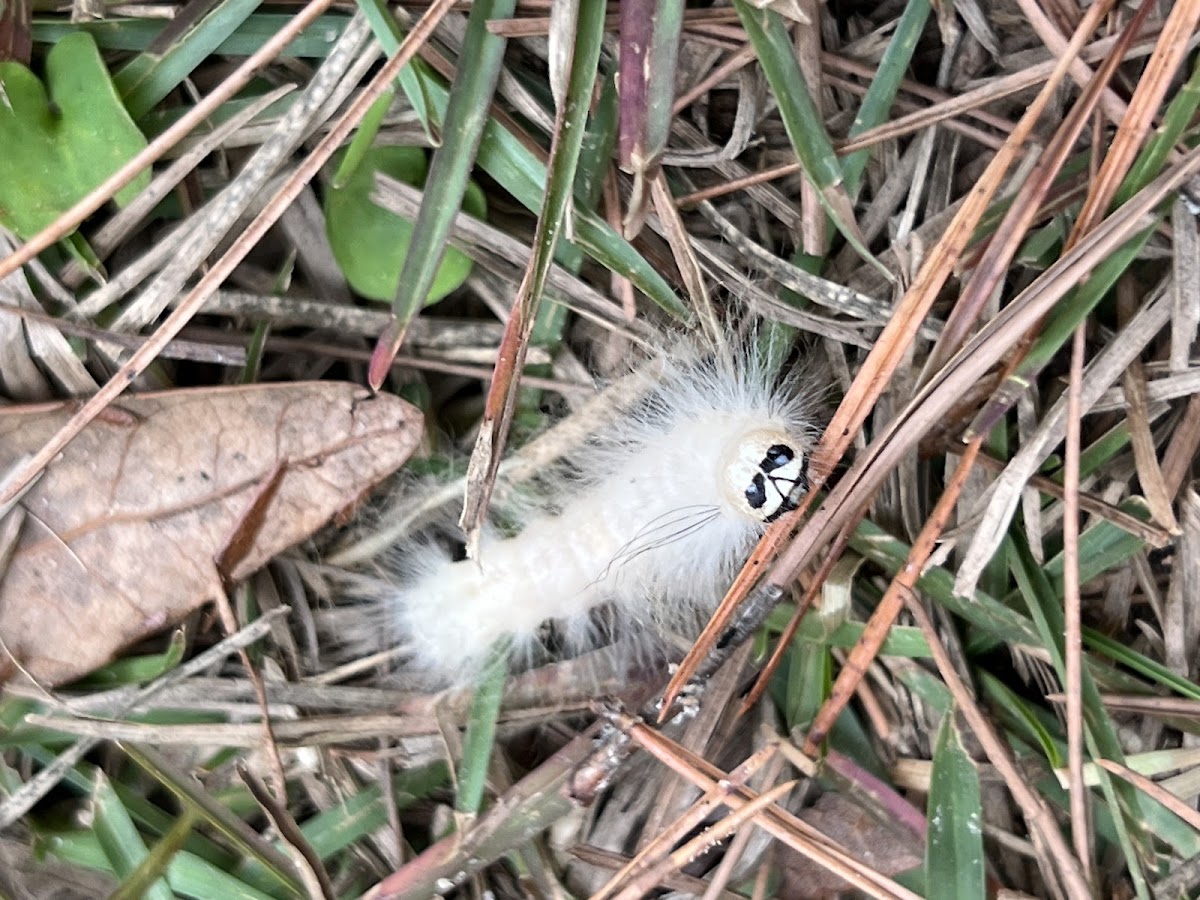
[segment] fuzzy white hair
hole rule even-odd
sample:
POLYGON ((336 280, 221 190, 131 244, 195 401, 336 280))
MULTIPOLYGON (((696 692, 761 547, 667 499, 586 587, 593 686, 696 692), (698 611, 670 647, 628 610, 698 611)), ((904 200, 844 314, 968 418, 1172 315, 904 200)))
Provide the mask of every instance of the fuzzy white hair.
POLYGON ((607 604, 626 637, 692 629, 715 607, 770 519, 790 506, 805 488, 804 469, 814 438, 813 393, 795 380, 781 380, 752 350, 726 359, 665 363, 661 382, 651 395, 550 475, 544 501, 522 515, 522 528, 511 537, 492 529, 482 536, 478 560, 454 560, 438 541, 423 540, 404 548, 396 585, 382 599, 389 640, 403 645, 414 669, 436 684, 463 684, 473 677, 497 640, 508 639, 515 659, 527 663, 542 657, 546 623, 552 623, 567 651, 576 652, 597 643, 594 610, 607 604))

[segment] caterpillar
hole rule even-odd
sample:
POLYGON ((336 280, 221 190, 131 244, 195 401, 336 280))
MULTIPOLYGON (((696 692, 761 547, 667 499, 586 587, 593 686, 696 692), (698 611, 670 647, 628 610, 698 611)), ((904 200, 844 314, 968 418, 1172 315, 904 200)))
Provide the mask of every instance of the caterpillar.
POLYGON ((781 379, 755 350, 688 361, 665 361, 660 380, 647 397, 571 457, 510 534, 494 527, 482 534, 476 559, 456 559, 433 540, 405 547, 399 583, 382 600, 390 632, 403 647, 409 668, 440 684, 461 684, 479 670, 497 641, 508 641, 513 657, 537 659, 549 625, 569 650, 578 651, 594 643, 594 614, 601 606, 610 609, 626 634, 654 634, 709 614, 715 607, 767 524, 795 506, 808 487, 806 467, 815 434, 812 395, 795 379, 781 379))

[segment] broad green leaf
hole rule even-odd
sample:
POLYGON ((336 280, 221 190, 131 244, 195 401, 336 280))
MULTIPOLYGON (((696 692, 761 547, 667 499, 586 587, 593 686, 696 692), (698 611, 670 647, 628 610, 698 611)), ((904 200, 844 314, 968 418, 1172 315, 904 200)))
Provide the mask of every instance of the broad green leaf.
MULTIPOLYGON (((335 258, 352 288, 365 297, 390 304, 397 293, 401 271, 407 257, 413 226, 412 222, 383 209, 370 200, 376 171, 415 186, 423 186, 428 170, 425 154, 420 148, 386 146, 369 149, 342 187, 329 187, 325 200, 326 227, 335 258)), ((464 283, 472 267, 470 257, 448 247, 425 300, 426 305, 440 300, 464 283)), ((464 195, 465 211, 481 219, 487 213, 483 192, 472 182, 464 195)), ((336 170, 345 151, 332 160, 336 170)))
MULTIPOLYGON (((26 67, 13 61, 0 62, 0 160, 0 222, 26 240, 42 230, 144 148, 147 142, 123 107, 92 38, 83 33, 66 36, 52 48, 45 62, 45 84, 26 67)), ((149 169, 116 194, 117 204, 125 205, 150 182, 149 169)))

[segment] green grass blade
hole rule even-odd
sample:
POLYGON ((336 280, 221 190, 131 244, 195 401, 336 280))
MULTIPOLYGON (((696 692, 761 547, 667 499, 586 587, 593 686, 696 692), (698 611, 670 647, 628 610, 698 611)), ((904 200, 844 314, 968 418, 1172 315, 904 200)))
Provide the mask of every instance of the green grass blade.
MULTIPOLYGON (((1100 520, 1083 531, 1079 539, 1079 578, 1081 583, 1085 583, 1125 563, 1138 552, 1147 549, 1145 542, 1140 538, 1106 520, 1100 520)), ((1063 573, 1065 563, 1063 553, 1058 553, 1046 562, 1044 569, 1056 591, 1061 592, 1063 573)), ((1134 497, 1120 505, 1120 509, 1144 521, 1149 521, 1149 509, 1140 497, 1134 497)))
MULTIPOLYGON (((113 18, 100 21, 69 22, 63 19, 37 18, 31 24, 34 42, 52 44, 68 34, 83 31, 91 35, 101 49, 143 53, 165 29, 160 21, 149 19, 127 19, 113 18)), ((265 41, 293 19, 292 15, 284 13, 257 13, 250 16, 214 50, 213 56, 248 56, 258 50, 265 41)), ((350 19, 341 13, 320 16, 281 51, 281 58, 323 59, 330 52, 350 19)))
MULTIPOLYGON (((1066 683, 1064 638, 1066 629, 1061 595, 1055 591, 1046 573, 1033 557, 1022 535, 1010 528, 1010 537, 1014 551, 1011 555, 1013 572, 1021 594, 1039 631, 1039 645, 1046 650, 1062 684, 1066 683)), ((1085 723, 1103 756, 1123 764, 1123 753, 1113 725, 1108 716, 1094 681, 1085 668, 1081 685, 1085 723)))
POLYGON ((596 209, 602 196, 604 182, 617 138, 618 94, 614 75, 610 73, 603 77, 599 95, 592 112, 581 150, 575 187, 575 200, 577 208, 589 211, 596 209))
POLYGON ((820 115, 809 91, 809 87, 796 59, 791 37, 780 15, 768 7, 760 8, 741 0, 734 0, 734 6, 745 29, 780 108, 780 113, 790 140, 806 174, 820 192, 843 183, 842 169, 820 115))
POLYGON ((518 301, 521 316, 532 326, 541 298, 573 193, 576 173, 584 140, 587 115, 595 85, 605 23, 604 6, 596 3, 582 3, 579 9, 567 87, 549 162, 544 200, 535 234, 525 291, 518 301))
POLYGON ((943 716, 934 751, 927 812, 928 828, 925 863, 927 878, 927 900, 967 900, 987 897, 982 835, 983 816, 979 776, 974 763, 966 752, 954 722, 954 715, 943 716))
POLYGON ((1195 114, 1200 107, 1200 59, 1198 59, 1188 80, 1179 90, 1168 105, 1163 117, 1162 126, 1156 129, 1131 167, 1128 175, 1116 194, 1115 202, 1119 206, 1152 181, 1161 171, 1171 150, 1175 147, 1192 123, 1195 114))
MULTIPOLYGON (((286 897, 303 896, 298 890, 292 893, 266 893, 249 885, 218 867, 188 853, 180 853, 175 855, 168 867, 167 880, 173 892, 184 897, 205 898, 220 898, 224 900, 281 900, 286 897)), ((62 831, 49 836, 42 836, 39 841, 41 851, 65 862, 100 871, 112 872, 96 834, 90 831, 62 831)))
POLYGON ((259 0, 224 0, 210 10, 201 10, 199 20, 186 18, 186 12, 199 8, 198 3, 185 6, 185 14, 166 25, 148 48, 123 67, 113 80, 131 116, 138 120, 177 87, 229 37, 236 31, 259 6, 259 0))
MULTIPOLYGON (((387 825, 388 810, 379 786, 370 786, 341 801, 337 805, 306 820, 300 827, 305 839, 322 860, 326 860, 343 851, 353 843, 387 825)), ((394 777, 392 787, 393 798, 397 809, 402 811, 427 798, 436 790, 446 785, 449 780, 449 769, 442 761, 419 768, 406 770, 394 777)))
POLYGON ((174 895, 167 882, 162 879, 171 861, 182 849, 193 829, 194 820, 189 811, 185 811, 163 838, 157 843, 136 870, 130 874, 107 900, 141 900, 146 897, 155 900, 159 895, 155 891, 158 885, 163 887, 162 900, 173 900, 174 895))
POLYGON ((1156 227, 1150 227, 1139 232, 1095 267, 1088 280, 1056 306, 1017 372, 1009 380, 1024 379, 1021 384, 1031 384, 1041 370, 1059 352, 1079 324, 1087 318, 1138 256, 1156 227))
MULTIPOLYGON (((92 798, 93 825, 96 835, 114 873, 122 880, 127 879, 145 863, 149 856, 149 852, 129 813, 113 789, 103 771, 97 770, 93 779, 94 787, 92 798)), ((147 885, 144 895, 149 900, 172 900, 172 894, 166 882, 160 878, 155 878, 147 885)))
MULTIPOLYGON (((436 145, 436 136, 433 129, 433 116, 425 86, 436 79, 432 71, 422 59, 414 58, 400 70, 396 79, 413 109, 422 123, 431 142, 436 145)), ((403 38, 403 33, 385 0, 356 0, 359 10, 367 21, 380 44, 389 56, 396 52, 403 38)), ((441 118, 440 113, 436 120, 440 124, 441 118)))
MULTIPOLYGON (((850 649, 862 639, 866 624, 855 620, 843 622, 831 631, 816 615, 808 615, 801 622, 796 632, 795 640, 810 643, 821 644, 831 648, 850 649)), ((890 629, 878 655, 888 657, 929 658, 931 654, 922 632, 917 627, 895 625, 890 629)), ((795 610, 794 604, 784 602, 774 609, 768 617, 766 627, 770 630, 778 632, 783 630, 795 610)))
MULTIPOLYGON (((574 244, 611 271, 626 278, 660 308, 679 321, 687 321, 691 314, 675 295, 671 287, 656 269, 595 212, 575 207, 574 244)), ((536 212, 543 206, 547 176, 546 165, 517 137, 492 118, 485 125, 476 160, 478 165, 527 209, 536 212)), ((424 77, 420 85, 428 99, 432 116, 440 116, 445 107, 448 93, 444 85, 432 77, 424 77)), ((387 53, 394 53, 400 40, 390 31, 373 26, 372 31, 387 53)))
POLYGON ((827 699, 832 681, 832 657, 827 647, 809 643, 794 642, 789 651, 787 659, 783 712, 789 730, 797 728, 807 730, 817 712, 827 699))
POLYGON ((476 682, 463 743, 463 758, 458 777, 456 808, 461 813, 476 815, 481 811, 504 686, 508 671, 508 641, 502 640, 493 647, 488 660, 476 682))
MULTIPOLYGON (((1057 305, 1047 320, 1045 326, 1016 372, 1009 376, 996 394, 996 400, 985 410, 986 420, 996 418, 999 409, 1010 406, 1027 385, 1034 383, 1039 373, 1062 348, 1078 326, 1088 317, 1120 277, 1133 264, 1166 211, 1160 213, 1153 225, 1135 234, 1123 246, 1103 260, 1079 288, 1057 305)), ((1162 173, 1169 152, 1181 138, 1200 105, 1200 61, 1188 81, 1171 101, 1163 118, 1163 126, 1157 129, 1134 163, 1117 193, 1116 205, 1123 205, 1162 173)))
MULTIPOLYGON (((1116 799, 1121 814, 1114 816, 1126 864, 1135 878, 1140 877, 1139 851, 1135 844, 1145 845, 1150 835, 1170 843, 1180 855, 1191 856, 1200 849, 1200 839, 1193 830, 1155 801, 1140 794, 1131 785, 1103 774, 1100 779, 1102 791, 1116 799)), ((1061 595, 1055 593, 1045 573, 1034 559, 1019 529, 1012 528, 1009 537, 1013 551, 1010 555, 1013 573, 1041 635, 1039 643, 1049 654, 1061 684, 1066 684, 1064 649, 1065 623, 1061 595)), ((1115 727, 1107 713, 1091 673, 1084 667, 1080 685, 1086 742, 1091 755, 1124 764, 1124 754, 1115 727)))
MULTIPOLYGON (((936 602, 975 625, 995 639, 1006 643, 1025 644, 1039 644, 1037 633, 1029 620, 1018 612, 979 591, 969 600, 954 594, 952 573, 940 567, 929 567, 918 580, 918 588, 936 602)), ((863 520, 850 543, 854 550, 880 565, 890 574, 895 574, 905 564, 910 547, 867 520, 863 520)))
POLYGON ((897 678, 903 685, 933 711, 943 716, 950 715, 954 708, 953 696, 945 683, 934 673, 922 667, 904 667, 897 672, 897 678))
MULTIPOLYGON (((848 132, 848 137, 853 138, 885 121, 897 94, 931 10, 931 0, 909 0, 895 27, 894 31, 856 116, 848 132)), ((841 159, 841 166, 847 192, 852 198, 857 196, 871 151, 864 148, 841 159)))
POLYGON ((331 187, 340 189, 344 187, 362 163, 367 152, 373 143, 385 116, 395 96, 395 89, 389 88, 382 93, 371 106, 362 119, 343 156, 331 181, 331 187))
POLYGON ((1189 679, 1178 675, 1168 668, 1133 649, 1099 632, 1085 628, 1083 638, 1087 646, 1117 663, 1141 674, 1151 681, 1169 689, 1184 698, 1200 701, 1200 686, 1189 679))
POLYGON ((1008 717, 1012 725, 1029 744, 1038 746, 1051 766, 1060 768, 1066 765, 1065 747, 1063 741, 1055 735, 1039 717, 1033 707, 1011 690, 1001 681, 985 671, 979 671, 979 683, 991 700, 993 706, 1008 717))
POLYGON ((488 31, 488 20, 512 17, 516 0, 477 0, 472 4, 455 79, 447 103, 441 145, 434 153, 424 191, 424 198, 416 220, 392 309, 401 332, 425 304, 446 248, 453 221, 461 207, 503 61, 507 40, 488 31))
POLYGON ((760 8, 742 0, 734 0, 734 6, 754 48, 777 103, 782 121, 805 174, 816 188, 822 205, 839 231, 864 259, 871 262, 891 278, 862 242, 853 215, 853 209, 844 186, 842 168, 795 55, 790 35, 780 15, 769 7, 760 8))
POLYGON ((289 859, 247 825, 216 797, 205 791, 199 783, 174 771, 172 766, 156 752, 144 746, 126 744, 123 749, 137 764, 173 794, 202 821, 222 834, 228 842, 249 858, 255 860, 268 872, 271 879, 291 890, 300 891, 302 887, 295 874, 294 867, 289 859))

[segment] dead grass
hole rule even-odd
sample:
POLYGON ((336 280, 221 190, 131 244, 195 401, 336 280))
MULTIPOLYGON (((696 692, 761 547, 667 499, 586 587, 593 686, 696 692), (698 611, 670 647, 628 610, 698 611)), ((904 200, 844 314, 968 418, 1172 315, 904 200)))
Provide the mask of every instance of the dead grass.
MULTIPOLYGON (((615 93, 609 41, 595 83, 579 67, 618 22, 555 17, 571 5, 494 3, 488 34, 509 37, 497 88, 458 101, 488 126, 477 155, 454 143, 475 138, 443 109, 460 52, 477 61, 465 6, 407 6, 394 30, 380 5, 356 21, 318 1, 279 21, 225 7, 236 48, 198 55, 188 81, 155 68, 167 89, 137 123, 158 135, 127 171, 155 162, 154 199, 135 212, 110 213, 115 178, 3 261, 4 390, 13 402, 90 393, 57 433, 12 469, 0 492, 10 501, 121 393, 143 389, 321 378, 380 382, 425 410, 427 438, 411 469, 434 473, 442 488, 414 491, 352 532, 331 530, 236 587, 221 615, 192 614, 176 644, 143 642, 98 680, 55 691, 10 682, 0 706, 2 817, 20 839, 4 844, 9 894, 31 896, 30 851, 111 875, 127 896, 467 896, 823 896, 853 889, 874 897, 961 897, 1002 888, 1043 896, 1192 896, 1200 883, 1195 776, 1200 505, 1193 483, 1200 419, 1194 342, 1199 321, 1195 48, 1200 1, 1079 8, 1070 2, 796 4, 686 9, 673 95, 657 82, 615 93), (321 640, 332 567, 357 567, 465 489, 475 512, 603 428, 628 400, 627 361, 665 328, 725 329, 738 316, 773 323, 831 374, 834 398, 806 506, 774 525, 667 690, 684 704, 653 708, 665 675, 606 652, 519 675, 509 683, 484 750, 471 749, 489 718, 464 694, 431 698, 379 683, 380 660, 347 661, 321 640), (380 179, 379 202, 414 218, 435 246, 443 229, 476 263, 465 288, 429 311, 355 301, 326 238, 319 200, 332 175, 325 162, 373 110, 376 142, 457 147, 418 219, 415 190, 380 179), (488 195, 488 223, 442 208, 470 175, 488 195), (79 225, 103 269, 87 269, 55 244, 79 225), (456 784, 484 784, 482 810, 464 809, 456 784), (577 148, 565 123, 588 111, 588 133, 577 148), (304 57, 278 54, 309 23, 304 57), (617 135, 618 110, 641 129, 617 135), (249 84, 261 104, 232 99, 249 84)), ((114 73, 146 37, 132 17, 98 33, 114 73)), ((35 40, 69 26, 57 13, 37 21, 35 40)), ((1 20, 0 36, 23 32, 19 12, 1 20)))

